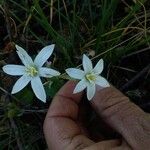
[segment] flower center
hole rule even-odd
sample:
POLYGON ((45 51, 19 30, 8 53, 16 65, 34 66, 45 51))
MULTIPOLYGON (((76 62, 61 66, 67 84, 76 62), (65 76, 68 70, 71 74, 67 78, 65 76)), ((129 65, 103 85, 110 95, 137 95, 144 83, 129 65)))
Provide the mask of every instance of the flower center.
POLYGON ((26 67, 26 71, 29 76, 33 77, 37 75, 38 73, 38 71, 36 67, 32 66, 27 68, 26 67))
POLYGON ((87 73, 89 74, 85 74, 87 75, 85 76, 88 81, 90 82, 94 82, 96 79, 96 78, 95 74, 91 73, 87 73))

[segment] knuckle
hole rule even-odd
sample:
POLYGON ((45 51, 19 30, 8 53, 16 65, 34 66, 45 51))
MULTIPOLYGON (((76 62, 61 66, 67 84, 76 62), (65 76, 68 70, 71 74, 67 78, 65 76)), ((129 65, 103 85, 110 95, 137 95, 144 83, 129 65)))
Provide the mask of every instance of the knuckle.
POLYGON ((114 115, 121 114, 121 112, 127 111, 131 106, 129 105, 133 104, 129 101, 128 97, 124 96, 115 96, 117 97, 113 96, 115 97, 111 97, 105 100, 105 104, 102 110, 101 111, 101 115, 106 117, 110 117, 114 115))

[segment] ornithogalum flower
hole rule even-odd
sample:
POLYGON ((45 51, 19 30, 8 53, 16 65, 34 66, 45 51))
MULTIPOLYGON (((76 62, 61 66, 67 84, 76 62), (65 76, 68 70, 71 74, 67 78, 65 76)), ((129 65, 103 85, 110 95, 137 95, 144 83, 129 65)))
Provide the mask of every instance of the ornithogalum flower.
POLYGON ((13 87, 12 92, 12 94, 16 93, 23 89, 29 82, 31 82, 31 86, 37 98, 44 102, 46 101, 46 94, 42 83, 40 77, 46 77, 50 78, 51 77, 60 75, 60 73, 59 72, 55 70, 50 68, 42 67, 47 60, 51 55, 54 49, 54 45, 53 44, 43 48, 35 58, 34 61, 32 59, 27 53, 24 49, 17 45, 16 44, 17 53, 19 57, 24 65, 14 65, 12 64, 6 65, 3 67, 3 71, 8 74, 11 75, 18 76, 22 75, 17 81, 13 87))
POLYGON ((87 96, 88 100, 91 100, 93 97, 95 93, 96 89, 96 85, 98 85, 102 87, 108 87, 110 86, 107 80, 100 75, 103 70, 104 66, 103 58, 102 60, 101 58, 93 69, 93 66, 91 60, 85 55, 83 55, 82 65, 84 70, 82 70, 74 68, 70 68, 66 69, 67 74, 71 77, 75 79, 82 80, 80 81, 79 81, 74 90, 73 93, 77 93, 80 92, 86 88, 87 88, 87 96))

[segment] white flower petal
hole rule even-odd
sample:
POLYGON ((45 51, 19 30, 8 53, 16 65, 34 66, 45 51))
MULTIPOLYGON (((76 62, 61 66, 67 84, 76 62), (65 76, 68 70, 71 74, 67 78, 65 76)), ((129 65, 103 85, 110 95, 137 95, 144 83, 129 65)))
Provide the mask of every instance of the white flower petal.
POLYGON ((95 84, 88 84, 87 89, 87 96, 88 100, 91 100, 94 96, 96 89, 95 84))
POLYGON ((26 66, 28 66, 32 64, 33 64, 32 58, 31 58, 25 50, 21 47, 17 45, 16 46, 17 51, 16 51, 23 64, 26 66))
POLYGON ((31 77, 25 75, 23 76, 17 80, 17 81, 14 85, 11 93, 14 94, 20 91, 21 90, 30 82, 31 78, 31 77))
POLYGON ((82 62, 85 73, 89 73, 93 68, 93 66, 91 61, 84 53, 82 62))
POLYGON ((54 45, 55 46, 53 43, 52 45, 46 46, 42 49, 36 57, 34 61, 35 65, 37 65, 39 67, 43 66, 43 65, 51 55, 54 49, 54 45))
POLYGON ((77 79, 82 79, 83 78, 85 74, 83 70, 78 69, 74 68, 69 68, 65 70, 70 77, 77 79))
POLYGON ((103 59, 100 59, 96 65, 93 70, 96 74, 100 74, 103 70, 104 66, 104 62, 103 59))
POLYGON ((20 65, 6 65, 4 66, 3 67, 3 71, 8 74, 11 75, 23 75, 25 72, 25 67, 20 65))
POLYGON ((58 76, 61 74, 59 72, 53 69, 44 67, 40 67, 42 68, 39 68, 39 76, 44 77, 51 78, 49 77, 58 76))
POLYGON ((46 102, 46 95, 45 90, 42 83, 40 78, 38 76, 33 78, 32 77, 31 84, 32 88, 37 98, 44 102, 46 102))
POLYGON ((96 84, 102 87, 110 87, 109 83, 106 79, 101 76, 97 76, 97 78, 95 82, 95 84, 96 84))
POLYGON ((73 92, 74 94, 82 91, 87 87, 87 84, 85 79, 83 79, 79 82, 78 83, 75 88, 73 92))

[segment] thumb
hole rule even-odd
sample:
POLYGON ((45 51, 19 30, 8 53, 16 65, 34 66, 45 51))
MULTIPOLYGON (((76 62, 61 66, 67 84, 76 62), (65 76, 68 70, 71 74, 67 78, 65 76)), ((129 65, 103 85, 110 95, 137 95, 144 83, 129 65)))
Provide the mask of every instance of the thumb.
POLYGON ((107 123, 118 132, 120 133, 130 146, 134 149, 147 149, 147 145, 149 145, 150 141, 150 126, 149 128, 150 121, 150 117, 138 107, 133 103, 124 95, 119 91, 113 87, 108 87, 110 88, 101 89, 97 88, 97 92, 94 97, 91 101, 92 106, 96 111, 104 120, 107 123))

